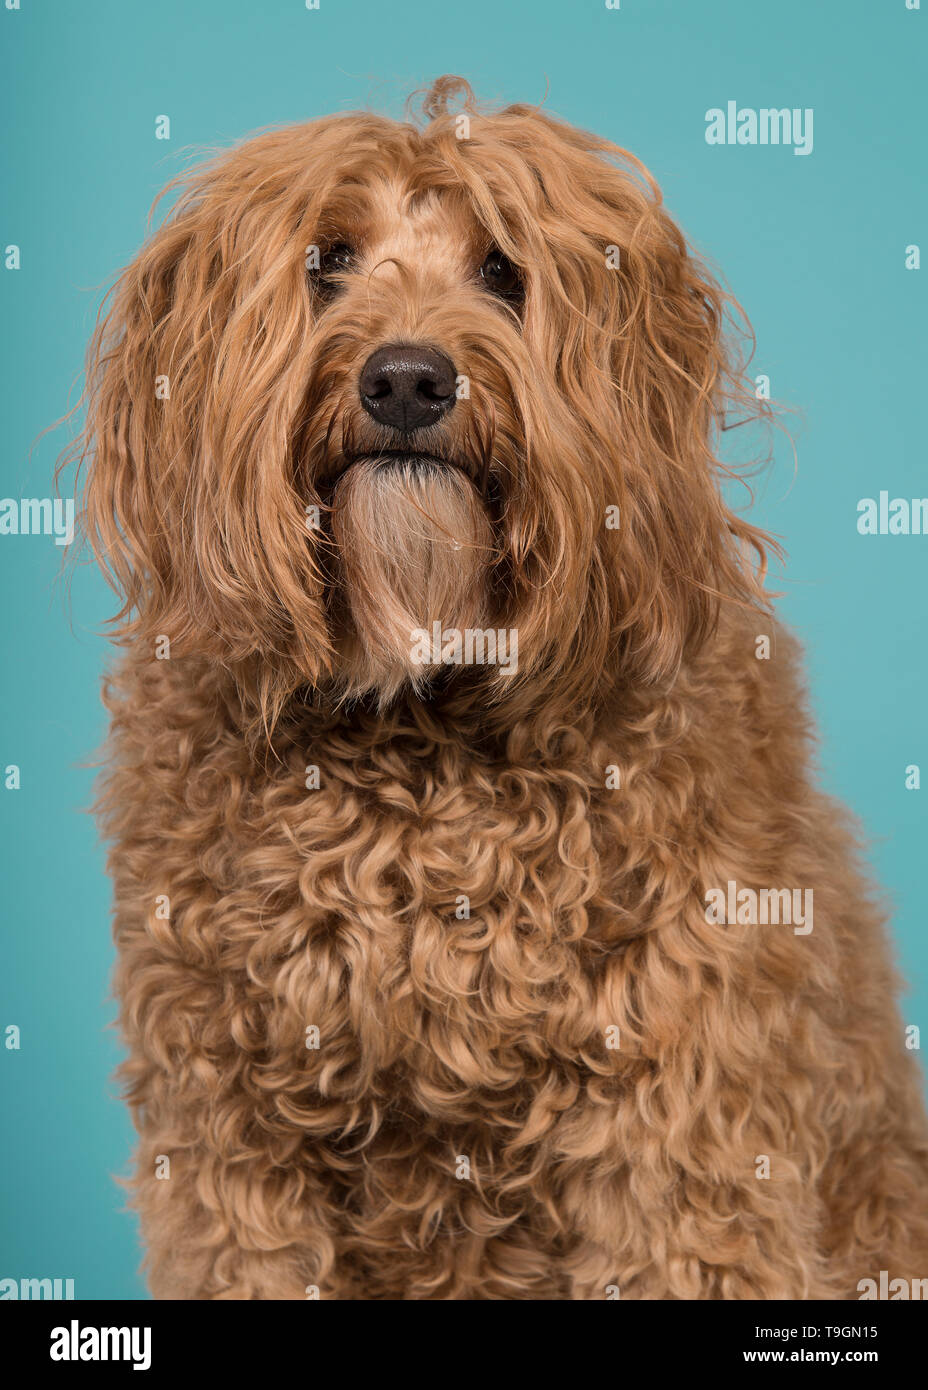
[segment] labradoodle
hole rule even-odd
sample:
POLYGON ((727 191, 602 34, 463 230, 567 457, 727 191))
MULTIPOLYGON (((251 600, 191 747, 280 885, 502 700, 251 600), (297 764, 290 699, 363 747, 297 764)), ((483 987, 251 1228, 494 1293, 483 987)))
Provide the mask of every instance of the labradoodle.
POLYGON ((126 1093, 141 1138, 131 1184, 155 1296, 186 1299, 855 1299, 865 1279, 928 1276, 928 1128, 895 994, 883 908, 864 872, 849 816, 817 788, 796 644, 773 619, 764 586, 771 540, 729 507, 717 439, 725 423, 767 410, 747 384, 738 310, 686 244, 649 173, 629 153, 524 104, 485 113, 460 79, 440 78, 407 123, 361 112, 262 133, 187 177, 168 216, 120 278, 90 349, 83 455, 85 532, 123 601, 114 632, 122 653, 103 689, 112 727, 99 812, 111 851, 126 1093))

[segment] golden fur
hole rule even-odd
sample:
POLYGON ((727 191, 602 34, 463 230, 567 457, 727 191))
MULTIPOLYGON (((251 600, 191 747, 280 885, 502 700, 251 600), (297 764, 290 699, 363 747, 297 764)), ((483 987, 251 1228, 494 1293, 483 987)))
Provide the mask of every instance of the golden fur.
POLYGON ((263 134, 195 172, 170 215, 122 276, 90 352, 86 435, 88 535, 124 598, 116 635, 125 653, 104 689, 113 727, 100 817, 111 846, 126 1091, 141 1135, 133 1187, 157 1297, 415 1299, 641 1298, 856 1298, 861 1278, 928 1276, 928 1139, 916 1068, 905 1048, 880 906, 859 867, 846 813, 816 789, 795 645, 770 616, 762 586, 766 538, 725 505, 714 437, 723 413, 754 402, 723 327, 728 302, 665 212, 655 182, 631 155, 523 105, 481 114, 463 83, 446 78, 428 94, 425 126, 356 113, 263 134), (423 445, 450 466, 377 468, 385 435, 359 408, 357 373, 378 343, 437 344, 470 387, 423 445), (519 670, 411 668, 407 629, 437 620, 517 629, 519 670), (814 889, 815 930, 707 923, 705 891, 733 880, 740 886, 814 889), (521 270, 524 303, 494 299, 475 272, 494 245, 521 270), (358 260, 324 283, 305 269, 308 246, 351 245, 358 260), (466 139, 447 99, 458 94, 470 124, 466 139), (757 634, 773 636, 772 660, 755 659, 757 634))

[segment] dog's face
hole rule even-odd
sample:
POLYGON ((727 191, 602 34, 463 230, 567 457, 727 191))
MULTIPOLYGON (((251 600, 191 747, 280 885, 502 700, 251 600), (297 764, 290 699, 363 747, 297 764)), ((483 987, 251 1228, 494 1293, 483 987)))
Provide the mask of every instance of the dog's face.
POLYGON ((140 641, 168 634, 174 652, 206 651, 277 708, 302 685, 339 699, 370 692, 383 704, 411 685, 424 696, 452 684, 482 703, 523 707, 591 699, 609 680, 664 680, 711 627, 719 595, 754 599, 754 582, 739 557, 739 542, 758 543, 758 533, 729 513, 720 496, 711 435, 720 410, 737 389, 720 331, 724 297, 691 256, 642 167, 606 143, 520 106, 492 115, 446 113, 442 99, 455 80, 442 79, 426 104, 434 119, 424 129, 369 115, 337 117, 255 138, 195 175, 171 216, 124 275, 92 349, 89 378, 87 519, 91 537, 125 595, 126 631, 140 641), (505 632, 505 660, 468 632, 505 632))
MULTIPOLYGON (((495 245, 464 202, 435 189, 413 150, 397 142, 379 180, 359 189, 349 214, 330 208, 322 215, 329 234, 311 259, 310 286, 316 311, 316 347, 306 403, 307 430, 296 449, 308 482, 329 513, 331 535, 329 629, 337 649, 336 682, 349 694, 374 691, 383 702, 409 682, 421 689, 435 680, 444 644, 433 640, 434 624, 450 637, 497 628, 508 616, 507 577, 514 538, 503 539, 524 471, 525 435, 516 389, 522 347, 523 284, 518 270, 495 245)), ((505 669, 483 674, 510 677, 518 672, 505 643, 505 669)))

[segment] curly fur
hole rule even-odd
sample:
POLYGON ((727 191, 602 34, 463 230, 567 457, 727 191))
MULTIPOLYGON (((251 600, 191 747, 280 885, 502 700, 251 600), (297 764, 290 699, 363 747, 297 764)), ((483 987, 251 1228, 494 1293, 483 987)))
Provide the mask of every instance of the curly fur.
POLYGON ((357 113, 263 134, 193 173, 169 217, 122 276, 90 352, 86 435, 88 536, 124 599, 115 634, 125 653, 104 689, 113 729, 100 813, 111 851, 126 1091, 141 1136, 133 1187, 154 1294, 170 1298, 258 1298, 453 1299, 668 1298, 855 1298, 861 1278, 928 1275, 928 1130, 896 1008, 882 910, 862 872, 849 819, 810 780, 811 738, 793 642, 770 617, 762 583, 768 539, 727 507, 714 440, 721 416, 749 399, 724 318, 732 306, 668 217, 653 179, 629 154, 524 105, 482 114, 461 82, 446 78, 427 95, 425 126, 357 113), (470 392, 423 443, 449 467, 377 467, 386 438, 358 406, 357 373, 375 345, 403 341, 437 344, 469 379, 470 392), (410 623, 503 623, 519 632, 519 669, 412 670, 403 653, 410 623), (706 923, 704 891, 732 879, 742 886, 814 888, 815 931, 706 923), (525 302, 494 300, 475 273, 491 245, 520 267, 525 302), (307 245, 353 245, 359 260, 325 285, 305 271, 307 245), (756 633, 774 635, 773 660, 755 660, 756 633), (464 140, 449 98, 462 95, 471 129, 464 140), (318 506, 325 525, 307 530, 306 506, 318 506))

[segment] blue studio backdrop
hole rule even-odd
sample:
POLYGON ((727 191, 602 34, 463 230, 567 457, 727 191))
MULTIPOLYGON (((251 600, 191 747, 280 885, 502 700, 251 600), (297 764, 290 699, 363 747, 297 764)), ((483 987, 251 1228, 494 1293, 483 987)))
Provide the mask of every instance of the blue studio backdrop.
MULTIPOLYGON (((73 435, 73 426, 41 434, 79 398, 82 357, 103 292, 142 242, 153 196, 198 150, 233 143, 259 128, 367 106, 401 116, 406 95, 444 71, 465 75, 482 101, 532 101, 635 152, 658 177, 671 212, 746 308, 758 338, 752 376, 769 378, 771 395, 793 407, 798 469, 786 440, 758 484, 753 519, 782 538, 788 552, 779 611, 805 642, 812 699, 821 732, 821 779, 862 818, 874 869, 892 906, 897 958, 911 986, 902 1006, 907 1025, 928 1019, 928 936, 924 930, 926 802, 916 769, 928 769, 925 534, 860 534, 858 503, 925 495, 924 282, 918 246, 927 236, 924 57, 928 17, 916 0, 699 0, 469 0, 463 5, 406 0, 81 0, 0 0, 2 127, 0 222, 2 340, 0 498, 52 498, 54 461, 73 435), (731 109, 798 111, 789 145, 729 142, 731 109)), ((67 536, 0 534, 0 836, 2 867, 0 1277, 73 1278, 76 1297, 144 1298, 137 1233, 115 1178, 128 1165, 131 1123, 110 1079, 120 1051, 111 1023, 109 889, 91 816, 92 759, 105 731, 98 682, 109 652, 99 629, 113 602, 101 578, 85 564, 67 590, 58 579, 67 536)))

